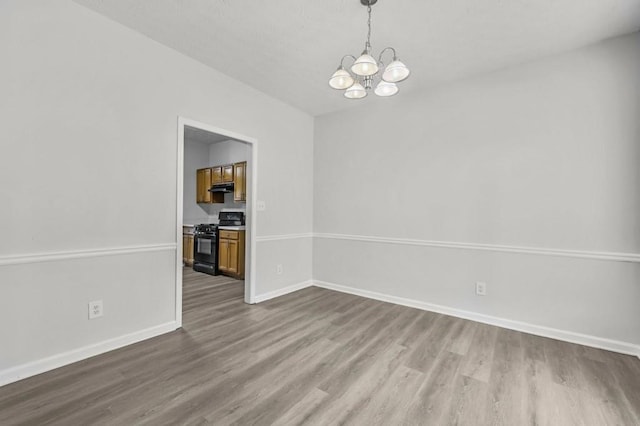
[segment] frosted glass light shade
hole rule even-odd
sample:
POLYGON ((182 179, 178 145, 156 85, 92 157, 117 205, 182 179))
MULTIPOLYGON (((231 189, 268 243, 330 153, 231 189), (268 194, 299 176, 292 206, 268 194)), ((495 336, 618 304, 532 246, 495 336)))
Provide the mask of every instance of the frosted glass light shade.
POLYGON ((360 83, 356 82, 350 87, 345 91, 344 96, 350 99, 358 99, 363 98, 368 95, 365 89, 360 83))
POLYGON ((375 89, 374 93, 379 96, 383 97, 387 97, 395 95, 399 90, 398 86, 394 83, 390 83, 383 80, 378 83, 375 89))
POLYGON ((405 80, 409 76, 410 72, 408 68, 399 60, 393 60, 385 69, 382 76, 382 79, 387 82, 394 83, 399 82, 405 80))
POLYGON ((373 75, 377 73, 379 69, 376 60, 370 55, 364 52, 354 63, 351 68, 351 71, 358 75, 363 76, 368 76, 373 75))
POLYGON ((344 68, 340 67, 331 77, 329 81, 329 86, 335 89, 343 90, 348 88, 352 86, 354 82, 353 78, 344 68))

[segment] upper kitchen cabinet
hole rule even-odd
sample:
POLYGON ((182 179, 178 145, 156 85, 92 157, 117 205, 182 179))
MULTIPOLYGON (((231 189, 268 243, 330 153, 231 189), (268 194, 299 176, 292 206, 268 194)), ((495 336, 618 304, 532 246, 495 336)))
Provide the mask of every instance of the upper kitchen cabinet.
POLYGON ((224 192, 210 192, 209 189, 214 185, 232 183, 234 184, 234 202, 242 202, 246 201, 246 162, 212 167, 197 170, 197 188, 196 193, 197 203, 224 203, 224 192))
POLYGON ((230 183, 234 182, 234 165, 226 165, 224 166, 219 166, 211 168, 211 183, 213 184, 230 183))
POLYGON ((222 166, 222 178, 224 183, 233 183, 234 181, 234 165, 230 165, 222 166))
POLYGON ((207 191, 211 185, 211 169, 207 168, 208 169, 201 169, 197 170, 197 188, 196 193, 197 203, 211 203, 211 193, 207 191))
POLYGON ((197 170, 197 178, 196 203, 224 203, 224 193, 213 193, 209 192, 213 181, 214 172, 215 168, 206 168, 197 170))
POLYGON ((246 201, 246 172, 247 162, 241 162, 233 165, 233 171, 234 193, 234 201, 238 202, 239 201, 243 202, 246 201))
POLYGON ((222 168, 220 167, 214 167, 210 169, 211 171, 211 184, 219 184, 223 182, 222 179, 222 168))

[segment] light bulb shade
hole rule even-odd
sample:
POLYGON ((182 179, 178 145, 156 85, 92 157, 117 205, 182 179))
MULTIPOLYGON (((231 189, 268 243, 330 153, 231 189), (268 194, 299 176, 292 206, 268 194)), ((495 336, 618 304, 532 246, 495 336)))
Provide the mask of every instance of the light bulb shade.
POLYGON ((356 82, 352 85, 352 86, 347 89, 344 94, 345 97, 351 99, 359 99, 363 98, 368 95, 365 89, 360 83, 356 82))
POLYGON ((383 97, 387 97, 395 95, 399 90, 398 86, 394 83, 387 82, 383 80, 378 83, 375 89, 374 93, 379 96, 383 97))
POLYGON ((354 82, 353 77, 344 68, 340 67, 339 69, 334 72, 329 81, 329 85, 333 88, 339 90, 343 90, 348 88, 352 86, 354 82))
POLYGON ((382 76, 383 80, 390 83, 396 83, 405 80, 409 76, 410 72, 408 68, 399 60, 393 60, 385 69, 382 76))
POLYGON ((356 74, 362 76, 370 76, 375 74, 379 71, 378 65, 376 61, 372 56, 365 52, 355 61, 351 68, 351 71, 356 74))

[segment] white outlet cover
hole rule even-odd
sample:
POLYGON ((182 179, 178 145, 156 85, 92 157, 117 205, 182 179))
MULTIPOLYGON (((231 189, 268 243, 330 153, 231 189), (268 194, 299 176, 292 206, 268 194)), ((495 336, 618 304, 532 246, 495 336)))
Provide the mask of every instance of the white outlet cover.
POLYGON ((256 204, 256 207, 258 211, 265 211, 266 209, 266 202, 264 201, 259 200, 256 204))
POLYGON ((103 315, 103 304, 102 300, 98 300, 100 301, 95 301, 89 302, 88 307, 88 309, 89 319, 93 319, 104 316, 103 315))
POLYGON ((283 266, 282 264, 278 264, 276 267, 276 271, 278 275, 284 274, 283 273, 283 266))

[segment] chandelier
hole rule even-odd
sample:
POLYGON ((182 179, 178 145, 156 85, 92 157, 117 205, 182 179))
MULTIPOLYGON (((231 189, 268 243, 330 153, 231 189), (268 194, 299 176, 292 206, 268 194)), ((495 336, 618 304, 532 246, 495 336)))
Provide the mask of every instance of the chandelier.
POLYGON ((344 97, 351 99, 360 99, 367 96, 367 91, 373 87, 375 81, 379 80, 374 90, 375 95, 386 97, 395 95, 399 90, 396 83, 403 81, 409 76, 410 71, 397 57, 395 49, 391 47, 387 47, 381 51, 377 62, 371 54, 370 38, 371 34, 371 6, 375 4, 378 0, 360 0, 362 5, 367 6, 368 16, 368 32, 364 50, 358 58, 352 55, 345 55, 342 59, 339 66, 329 80, 330 87, 339 90, 345 90, 344 97), (382 60, 382 55, 389 50, 394 54, 391 61, 386 67, 382 60), (355 60, 350 68, 350 72, 344 68, 344 61, 348 58, 355 60), (384 69, 381 76, 378 76, 380 69, 384 69))

